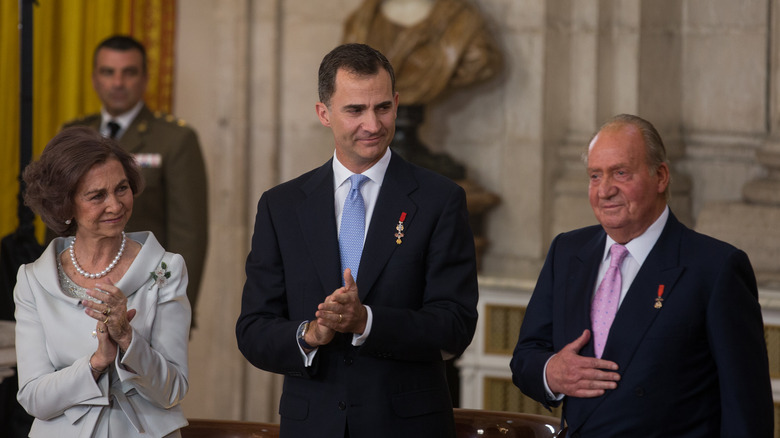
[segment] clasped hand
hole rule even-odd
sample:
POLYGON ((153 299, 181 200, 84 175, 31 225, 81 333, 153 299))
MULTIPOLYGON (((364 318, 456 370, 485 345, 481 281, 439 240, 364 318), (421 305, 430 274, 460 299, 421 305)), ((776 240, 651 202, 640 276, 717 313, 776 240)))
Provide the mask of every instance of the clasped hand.
POLYGON ((316 346, 328 344, 333 338, 336 332, 345 333, 363 333, 366 327, 367 319, 367 311, 360 301, 357 286, 351 274, 351 269, 345 269, 343 274, 344 286, 336 290, 326 298, 324 302, 319 304, 316 314, 316 320, 310 322, 308 334, 310 332, 314 342, 310 342, 307 335, 307 343, 316 346))
POLYGON ((106 278, 103 283, 96 284, 96 288, 87 290, 88 295, 100 301, 100 303, 89 300, 82 300, 82 304, 85 308, 85 313, 97 321, 95 334, 98 340, 98 347, 92 359, 91 365, 97 369, 103 369, 109 366, 115 359, 119 349, 126 352, 132 340, 132 328, 129 323, 136 315, 136 309, 127 310, 127 299, 120 289, 115 286, 106 278))
POLYGON ((566 346, 559 352, 550 358, 546 371, 546 377, 549 388, 555 394, 563 394, 570 396, 584 398, 597 397, 604 394, 607 389, 615 389, 620 378, 620 374, 616 372, 618 365, 614 362, 596 358, 581 356, 578 352, 590 341, 590 330, 585 330, 581 336, 566 346))

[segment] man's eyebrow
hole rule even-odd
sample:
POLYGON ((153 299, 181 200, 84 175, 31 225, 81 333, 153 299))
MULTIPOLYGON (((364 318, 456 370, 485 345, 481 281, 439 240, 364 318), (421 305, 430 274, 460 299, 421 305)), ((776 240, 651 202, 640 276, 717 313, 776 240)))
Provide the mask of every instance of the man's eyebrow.
POLYGON ((589 172, 596 171, 600 171, 604 170, 609 171, 613 171, 618 169, 630 167, 627 163, 618 163, 609 166, 605 168, 588 167, 585 169, 589 172))
MULTIPOLYGON (((347 104, 342 107, 343 110, 358 110, 362 111, 368 108, 368 105, 362 104, 347 104)), ((391 106, 393 102, 392 100, 387 100, 374 105, 374 108, 379 108, 389 106, 391 106)))
POLYGON ((341 108, 348 110, 363 110, 367 108, 367 105, 361 104, 347 104, 349 105, 345 105, 341 108))

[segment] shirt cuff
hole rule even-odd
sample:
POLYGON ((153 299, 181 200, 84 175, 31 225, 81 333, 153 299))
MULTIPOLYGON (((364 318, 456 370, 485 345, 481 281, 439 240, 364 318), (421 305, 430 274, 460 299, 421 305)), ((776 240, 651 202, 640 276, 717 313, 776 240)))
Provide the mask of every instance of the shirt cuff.
MULTIPOLYGON (((312 365, 315 355, 319 348, 314 349, 307 354, 302 347, 298 341, 297 335, 298 331, 296 331, 296 336, 295 334, 294 341, 297 346, 299 350, 305 366, 308 367, 312 365)), ((300 324, 299 328, 304 325, 304 324, 309 321, 305 321, 300 324)))
POLYGON ((367 320, 365 329, 362 334, 353 334, 353 338, 352 343, 353 346, 361 346, 366 340, 370 333, 372 325, 373 317, 372 312, 369 306, 364 306, 367 312, 367 320))
POLYGON ((549 387, 546 376, 547 375, 546 371, 549 361, 556 355, 552 355, 546 362, 544 366, 543 373, 543 381, 546 394, 547 401, 559 401, 563 399, 565 395, 563 394, 559 394, 557 395, 553 393, 549 387))

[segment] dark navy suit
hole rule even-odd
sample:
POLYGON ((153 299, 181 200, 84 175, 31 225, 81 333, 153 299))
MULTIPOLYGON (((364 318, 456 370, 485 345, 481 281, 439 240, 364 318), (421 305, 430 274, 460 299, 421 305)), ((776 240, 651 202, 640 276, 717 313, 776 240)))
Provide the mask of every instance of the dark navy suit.
POLYGON ((343 437, 348 423, 350 437, 454 437, 454 421, 441 350, 460 355, 472 340, 477 320, 477 287, 474 242, 468 222, 464 191, 450 180, 409 163, 393 153, 381 187, 366 238, 357 281, 360 301, 373 309, 373 324, 366 342, 360 347, 351 346, 352 334, 338 334, 330 344, 319 347, 313 366, 306 368, 294 337, 301 321, 314 319, 318 304, 342 284, 335 215, 332 162, 263 193, 259 203, 251 250, 246 263, 247 280, 236 330, 239 348, 253 366, 286 376, 280 404, 281 432, 284 437, 343 437), (404 236, 400 245, 396 243, 396 225, 405 211, 404 236))
MULTIPOLYGON (((754 273, 746 254, 732 246, 687 229, 671 213, 664 230, 633 281, 615 317, 602 358, 618 363, 621 378, 616 389, 596 398, 564 397, 564 415, 568 424, 570 437, 771 437, 773 428, 773 406, 767 355, 754 273), (664 285, 662 308, 654 308, 659 285, 664 285)), ((592 226, 559 235, 553 242, 529 304, 511 364, 514 383, 527 395, 548 406, 543 385, 543 367, 548 358, 581 335, 584 329, 590 329, 590 304, 607 236, 601 226, 592 226)), ((579 354, 593 357, 592 340, 579 354)))

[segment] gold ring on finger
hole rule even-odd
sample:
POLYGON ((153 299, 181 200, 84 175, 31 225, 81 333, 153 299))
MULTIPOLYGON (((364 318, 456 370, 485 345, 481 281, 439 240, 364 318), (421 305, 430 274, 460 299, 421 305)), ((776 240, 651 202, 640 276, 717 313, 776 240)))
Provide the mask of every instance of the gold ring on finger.
POLYGON ((98 329, 97 331, 101 333, 105 333, 106 332, 102 329, 98 329))
POLYGON ((343 318, 343 316, 344 315, 340 314, 339 315, 338 323, 341 323, 343 318))
POLYGON ((107 323, 109 319, 109 317, 105 317, 107 318, 103 321, 104 324, 108 324, 107 323))

